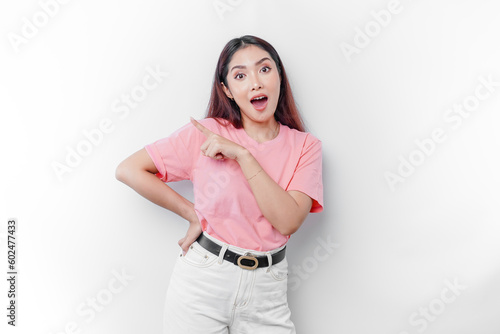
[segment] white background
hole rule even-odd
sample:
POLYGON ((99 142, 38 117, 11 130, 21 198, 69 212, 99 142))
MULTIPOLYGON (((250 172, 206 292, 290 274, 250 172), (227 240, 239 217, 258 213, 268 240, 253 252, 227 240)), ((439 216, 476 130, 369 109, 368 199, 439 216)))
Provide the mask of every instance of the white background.
MULTIPOLYGON (((456 128, 445 117, 447 110, 473 96, 482 76, 500 82, 499 2, 495 0, 402 0, 382 27, 373 15, 391 6, 390 1, 228 1, 117 1, 72 1, 61 5, 51 17, 44 14, 40 1, 26 0, 0 4, 0 67, 1 223, 0 237, 2 278, 6 276, 6 223, 11 216, 18 219, 18 327, 7 326, 7 281, 1 278, 1 328, 9 333, 161 333, 164 296, 178 251, 177 240, 183 236, 188 225, 177 216, 145 200, 113 177, 117 164, 142 147, 173 132, 193 118, 204 118, 217 58, 226 41, 250 33, 271 42, 282 58, 296 99, 309 131, 323 141, 325 211, 310 216, 289 243, 290 282, 289 301, 298 333, 379 334, 500 334, 500 211, 500 134, 500 85, 496 87, 456 128), (115 112, 114 103, 140 86, 150 67, 170 74, 126 115, 115 112), (76 166, 58 178, 53 163, 66 164, 67 153, 86 140, 83 132, 98 128, 105 118, 113 124, 76 166), (391 189, 385 177, 386 172, 397 173, 401 156, 408 160, 411 154, 420 164, 391 189), (427 155, 419 153, 415 140, 425 140, 439 127, 447 137, 427 155), (28 23, 38 20, 38 29, 17 46, 12 41, 14 34, 21 39, 28 23), (349 58, 342 52, 341 45, 361 46, 349 58), (373 29, 365 42, 358 32, 373 29), (115 277, 122 271, 129 278, 120 283, 115 277), (453 292, 447 286, 446 280, 460 287, 453 292), (94 298, 100 311, 93 311, 91 304, 94 298)), ((190 182, 184 181, 171 186, 192 199, 190 182)))

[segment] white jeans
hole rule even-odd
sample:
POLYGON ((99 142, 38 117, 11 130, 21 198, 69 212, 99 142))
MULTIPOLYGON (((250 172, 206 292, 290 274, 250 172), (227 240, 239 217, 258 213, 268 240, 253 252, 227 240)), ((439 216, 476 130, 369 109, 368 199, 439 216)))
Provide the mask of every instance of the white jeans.
POLYGON ((164 334, 218 334, 222 333, 241 334, 245 333, 252 334, 295 334, 295 328, 290 318, 291 313, 287 301, 287 280, 288 264, 286 258, 270 267, 258 268, 254 270, 243 269, 227 261, 222 259, 226 248, 241 255, 250 252, 256 256, 268 256, 282 249, 282 247, 269 252, 260 252, 252 251, 225 244, 204 232, 207 237, 222 246, 221 255, 214 255, 195 242, 184 256, 180 254, 175 265, 167 292, 164 313, 164 334))

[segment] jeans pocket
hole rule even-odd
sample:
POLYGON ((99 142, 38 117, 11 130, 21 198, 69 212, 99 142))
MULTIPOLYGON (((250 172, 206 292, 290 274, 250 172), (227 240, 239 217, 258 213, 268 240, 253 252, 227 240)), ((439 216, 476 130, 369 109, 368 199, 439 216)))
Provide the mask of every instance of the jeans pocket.
POLYGON ((181 259, 186 263, 193 266, 200 267, 206 267, 211 266, 219 258, 201 246, 195 241, 190 247, 185 255, 181 255, 181 259))
POLYGON ((278 281, 282 281, 285 280, 288 276, 288 263, 286 258, 284 258, 281 262, 272 265, 269 271, 274 280, 278 281))

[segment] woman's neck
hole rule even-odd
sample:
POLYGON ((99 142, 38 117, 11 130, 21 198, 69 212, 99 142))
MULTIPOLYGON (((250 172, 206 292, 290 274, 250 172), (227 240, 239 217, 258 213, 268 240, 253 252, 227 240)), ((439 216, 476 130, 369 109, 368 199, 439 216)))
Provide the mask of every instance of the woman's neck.
POLYGON ((243 120, 243 127, 248 136, 252 137, 256 141, 260 143, 271 140, 277 137, 279 133, 279 124, 273 117, 269 122, 263 123, 251 122, 243 120))

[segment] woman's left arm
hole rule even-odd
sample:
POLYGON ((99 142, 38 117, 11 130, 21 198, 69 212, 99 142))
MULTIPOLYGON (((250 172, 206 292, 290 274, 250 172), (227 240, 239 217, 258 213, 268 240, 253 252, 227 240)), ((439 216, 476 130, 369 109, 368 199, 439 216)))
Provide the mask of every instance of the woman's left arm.
POLYGON ((236 159, 240 166, 244 175, 247 179, 258 205, 266 219, 283 235, 290 235, 296 232, 307 216, 311 209, 313 201, 309 196, 299 191, 286 191, 271 178, 262 168, 258 162, 248 150, 244 149, 236 159))
POLYGON ((286 191, 271 178, 264 170, 252 154, 245 148, 221 136, 214 133, 192 118, 192 124, 208 138, 200 148, 205 156, 215 159, 233 159, 238 162, 244 175, 248 181, 254 196, 261 211, 265 218, 283 235, 290 235, 297 231, 307 216, 311 209, 313 201, 308 195, 299 191, 286 191))

